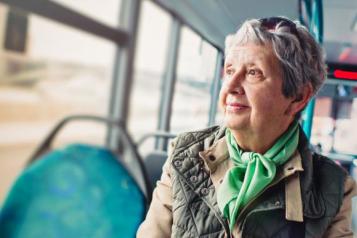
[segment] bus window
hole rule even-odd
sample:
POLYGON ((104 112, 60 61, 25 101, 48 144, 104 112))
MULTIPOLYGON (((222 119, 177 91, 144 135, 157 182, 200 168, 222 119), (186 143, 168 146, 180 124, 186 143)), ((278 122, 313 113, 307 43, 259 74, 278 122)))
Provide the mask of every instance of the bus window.
MULTIPOLYGON (((0 130, 1 134, 0 143, 0 156, 1 162, 0 173, 2 177, 0 184, 0 200, 2 200, 12 181, 22 169, 25 162, 44 138, 57 121, 70 114, 76 114, 85 113, 106 116, 108 109, 115 45, 110 42, 34 15, 26 15, 28 22, 26 37, 26 47, 24 52, 17 52, 4 49, 0 51, 0 67, 1 71, 0 94, 0 130)), ((106 130, 102 127, 79 124, 68 128, 57 142, 57 145, 75 141, 104 144, 106 130)), ((0 4, 0 14, 7 14, 8 10, 0 4)), ((0 32, 1 38, 5 38, 4 34, 11 34, 5 30, 0 32)), ((10 29, 6 25, 4 29, 10 29)))
POLYGON ((332 142, 331 133, 333 129, 333 120, 330 115, 331 115, 331 111, 332 99, 329 97, 318 97, 316 100, 314 115, 312 132, 311 141, 312 144, 317 145, 318 150, 326 152, 330 151, 332 147, 332 142))
MULTIPOLYGON (((131 104, 128 122, 129 130, 135 140, 139 139, 144 135, 157 130, 158 122, 161 91, 160 89, 163 78, 168 42, 169 29, 171 21, 170 16, 153 3, 149 1, 143 1, 142 6, 138 32, 138 39, 134 67, 134 78, 131 96, 131 104)), ((142 153, 146 150, 152 150, 154 140, 151 140, 140 148, 142 153)))
POLYGON ((357 154, 357 141, 355 137, 357 133, 357 129, 355 126, 357 123, 357 97, 351 99, 340 100, 338 103, 338 108, 336 121, 334 135, 334 139, 333 148, 336 152, 348 154, 357 154))
POLYGON ((122 0, 106 0, 104 4, 98 4, 97 0, 74 1, 72 0, 51 0, 53 1, 67 7, 72 9, 77 12, 97 20, 103 23, 114 27, 118 26, 119 21, 118 14, 119 16, 122 0))
POLYGON ((354 86, 339 84, 326 84, 320 91, 316 101, 313 124, 313 132, 311 140, 312 144, 317 145, 319 150, 324 153, 338 153, 354 155, 357 154, 357 142, 354 136, 357 134, 357 130, 355 126, 357 122, 357 88, 354 86))
POLYGON ((195 33, 187 27, 183 27, 181 36, 177 74, 177 81, 175 87, 175 91, 172 110, 171 131, 175 133, 191 130, 195 130, 206 127, 208 125, 211 91, 211 87, 214 77, 216 62, 217 50, 212 46, 201 38, 195 33))

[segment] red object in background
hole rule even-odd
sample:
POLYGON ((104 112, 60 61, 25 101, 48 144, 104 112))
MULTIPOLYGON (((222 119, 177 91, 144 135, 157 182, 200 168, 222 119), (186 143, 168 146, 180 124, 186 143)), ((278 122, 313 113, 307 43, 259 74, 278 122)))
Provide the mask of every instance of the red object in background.
POLYGON ((342 70, 335 70, 334 73, 333 72, 335 78, 347 79, 352 80, 357 80, 357 72, 348 71, 342 70))
POLYGON ((347 60, 350 55, 352 51, 352 48, 350 47, 344 47, 340 55, 339 56, 339 61, 342 62, 346 60, 347 60))

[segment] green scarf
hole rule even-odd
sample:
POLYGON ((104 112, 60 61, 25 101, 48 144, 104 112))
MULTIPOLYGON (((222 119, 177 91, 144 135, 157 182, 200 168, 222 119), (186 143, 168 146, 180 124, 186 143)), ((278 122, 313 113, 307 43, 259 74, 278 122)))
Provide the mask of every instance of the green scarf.
POLYGON ((217 192, 217 201, 219 208, 226 219, 228 217, 230 229, 232 230, 241 209, 267 186, 272 182, 276 174, 276 170, 277 166, 284 164, 292 155, 295 151, 298 145, 299 135, 298 123, 294 122, 288 129, 264 155, 253 152, 245 152, 240 149, 236 142, 234 137, 228 127, 226 130, 226 139, 230 157, 233 161, 234 165, 226 174, 217 192))

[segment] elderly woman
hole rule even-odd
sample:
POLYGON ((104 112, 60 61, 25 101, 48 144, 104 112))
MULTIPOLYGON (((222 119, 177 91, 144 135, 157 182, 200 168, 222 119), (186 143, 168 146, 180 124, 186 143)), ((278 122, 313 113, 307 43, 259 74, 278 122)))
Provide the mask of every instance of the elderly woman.
POLYGON ((349 175, 332 161, 311 151, 307 140, 297 121, 302 110, 320 87, 325 78, 325 71, 322 50, 304 27, 285 18, 274 17, 246 21, 236 34, 228 37, 226 43, 226 58, 224 68, 224 79, 220 94, 220 104, 224 112, 225 125, 182 134, 173 141, 169 157, 163 168, 163 174, 154 191, 152 202, 146 218, 137 233, 137 237, 309 237, 352 237, 351 222, 351 199, 356 193, 356 184, 349 175))

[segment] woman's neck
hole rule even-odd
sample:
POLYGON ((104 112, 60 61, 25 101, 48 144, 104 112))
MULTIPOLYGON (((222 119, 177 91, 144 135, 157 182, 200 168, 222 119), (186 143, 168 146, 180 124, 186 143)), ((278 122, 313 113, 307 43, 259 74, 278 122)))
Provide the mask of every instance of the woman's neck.
POLYGON ((276 128, 269 127, 271 128, 266 128, 256 131, 235 130, 231 130, 232 133, 236 141, 240 148, 244 151, 250 152, 254 152, 262 154, 266 153, 274 144, 277 140, 288 128, 289 124, 276 128))

